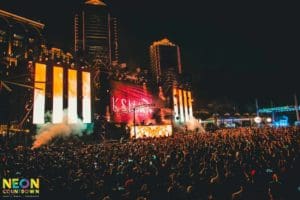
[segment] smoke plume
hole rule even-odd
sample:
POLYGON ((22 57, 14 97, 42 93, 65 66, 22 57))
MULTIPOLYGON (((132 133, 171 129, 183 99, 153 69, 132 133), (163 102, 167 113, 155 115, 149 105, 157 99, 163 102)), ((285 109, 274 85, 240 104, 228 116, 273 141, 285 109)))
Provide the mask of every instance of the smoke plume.
POLYGON ((202 126, 200 122, 195 118, 194 117, 187 122, 186 123, 185 125, 187 126, 187 130, 190 131, 196 131, 196 130, 201 133, 204 133, 205 131, 205 130, 202 126))
MULTIPOLYGON (((67 137, 72 135, 76 135, 81 136, 83 132, 87 129, 87 125, 83 123, 81 119, 77 117, 77 123, 73 124, 68 124, 68 119, 67 110, 64 110, 63 122, 58 124, 48 123, 44 124, 39 127, 38 128, 36 137, 35 135, 35 140, 33 144, 32 149, 38 148, 51 142, 54 138, 61 137, 67 137)), ((46 113, 46 117, 48 117, 49 121, 53 121, 51 119, 51 113, 47 112, 49 113, 46 113)))

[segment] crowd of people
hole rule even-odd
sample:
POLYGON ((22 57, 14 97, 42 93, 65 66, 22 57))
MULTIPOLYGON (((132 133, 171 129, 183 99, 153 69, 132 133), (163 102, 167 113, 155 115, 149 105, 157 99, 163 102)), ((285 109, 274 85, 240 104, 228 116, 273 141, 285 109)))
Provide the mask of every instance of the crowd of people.
POLYGON ((0 177, 39 177, 41 182, 41 191, 40 198, 45 199, 86 199, 109 200, 113 199, 138 200, 163 200, 167 199, 200 200, 213 200, 242 199, 253 200, 300 199, 300 129, 295 127, 287 128, 242 128, 217 130, 213 133, 191 134, 175 134, 171 137, 133 140, 125 142, 102 142, 98 144, 87 144, 79 140, 72 140, 49 144, 38 149, 32 149, 26 147, 10 148, 1 146, 0 177))

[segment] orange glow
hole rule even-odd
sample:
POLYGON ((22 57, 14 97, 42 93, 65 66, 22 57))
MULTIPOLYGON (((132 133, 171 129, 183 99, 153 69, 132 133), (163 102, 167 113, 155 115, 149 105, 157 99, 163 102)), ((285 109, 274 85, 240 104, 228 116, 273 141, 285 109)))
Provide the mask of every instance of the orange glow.
POLYGON ((4 10, 0 10, 0 16, 1 16, 13 19, 17 21, 22 23, 29 24, 38 28, 43 29, 45 25, 39 22, 34 21, 30 19, 28 19, 24 17, 19 16, 5 11, 4 10))
POLYGON ((35 65, 35 80, 34 87, 39 89, 34 89, 34 97, 33 116, 33 124, 43 124, 45 123, 44 119, 45 107, 45 98, 46 86, 45 81, 46 83, 46 66, 45 64, 37 63, 35 65))
POLYGON ((153 42, 152 46, 157 46, 161 45, 166 46, 175 46, 175 44, 173 44, 173 43, 168 40, 170 39, 165 38, 163 39, 162 40, 153 42))
POLYGON ((55 123, 61 123, 63 120, 63 69, 64 68, 55 66, 53 69, 53 109, 52 122, 55 123))
POLYGON ((72 69, 68 70, 68 96, 72 98, 77 97, 77 71, 75 70, 70 70, 72 69))
POLYGON ((183 103, 183 99, 182 90, 180 89, 178 89, 179 93, 179 101, 180 115, 180 122, 183 123, 184 123, 185 120, 184 117, 183 103))
POLYGON ((159 98, 164 101, 166 100, 166 97, 164 95, 163 90, 161 86, 159 86, 159 98))
POLYGON ((185 118, 185 122, 189 121, 188 107, 187 98, 187 92, 185 89, 183 92, 184 104, 184 108, 185 118))
POLYGON ((77 72, 78 71, 69 69, 68 72, 68 122, 71 123, 76 123, 77 121, 77 72))
POLYGON ((107 5, 103 2, 99 0, 88 0, 84 3, 86 4, 95 5, 101 6, 105 6, 107 5))
POLYGON ((175 88, 173 88, 173 98, 174 112, 175 122, 178 122, 178 116, 179 118, 178 111, 179 113, 178 102, 178 98, 177 89, 175 88))
POLYGON ((91 123, 91 77, 89 72, 82 72, 82 97, 83 95, 82 104, 82 109, 83 123, 91 123))
POLYGON ((172 135, 172 125, 156 125, 154 126, 135 126, 135 129, 132 125, 130 132, 130 136, 132 139, 135 135, 136 132, 136 138, 159 137, 167 137, 172 135))
POLYGON ((35 65, 35 82, 40 82, 45 83, 46 81, 46 66, 45 64, 37 63, 35 65))
POLYGON ((54 86, 53 90, 53 94, 54 98, 57 97, 62 97, 63 93, 63 68, 61 67, 54 67, 53 72, 53 86, 54 86))
POLYGON ((192 96, 191 91, 188 91, 188 96, 189 110, 190 119, 192 120, 193 119, 193 115, 192 102, 192 96))

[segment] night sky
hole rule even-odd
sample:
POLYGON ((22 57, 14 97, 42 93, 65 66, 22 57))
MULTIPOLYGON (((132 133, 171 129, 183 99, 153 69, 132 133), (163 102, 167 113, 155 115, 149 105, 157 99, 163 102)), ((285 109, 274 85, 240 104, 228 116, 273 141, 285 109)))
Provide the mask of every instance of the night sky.
MULTIPOLYGON (((300 98, 299 76, 300 68, 299 62, 300 52, 299 12, 297 6, 286 2, 245 2, 213 1, 202 1, 154 0, 150 1, 132 0, 109 0, 105 1, 109 6, 112 14, 119 18, 120 28, 121 61, 126 63, 130 66, 140 66, 146 68, 149 64, 148 48, 152 41, 167 37, 181 47, 184 71, 192 75, 195 98, 199 104, 204 104, 213 99, 227 99, 240 105, 252 104, 257 97, 261 105, 269 106, 271 100, 276 105, 287 105, 293 103, 293 95, 296 91, 300 98)), ((0 0, 0 8, 32 19, 38 20, 46 24, 46 37, 50 46, 54 46, 69 50, 72 46, 72 24, 74 11, 82 0, 0 0)))

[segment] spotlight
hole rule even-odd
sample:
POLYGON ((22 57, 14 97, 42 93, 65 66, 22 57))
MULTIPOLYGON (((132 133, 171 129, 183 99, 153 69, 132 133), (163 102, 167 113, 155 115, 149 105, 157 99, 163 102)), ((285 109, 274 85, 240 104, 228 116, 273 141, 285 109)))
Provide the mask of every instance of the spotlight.
POLYGON ((265 120, 269 123, 271 123, 272 122, 272 118, 269 117, 265 120))
POLYGON ((262 120, 261 117, 258 116, 254 118, 255 123, 259 124, 259 122, 260 124, 262 120))

